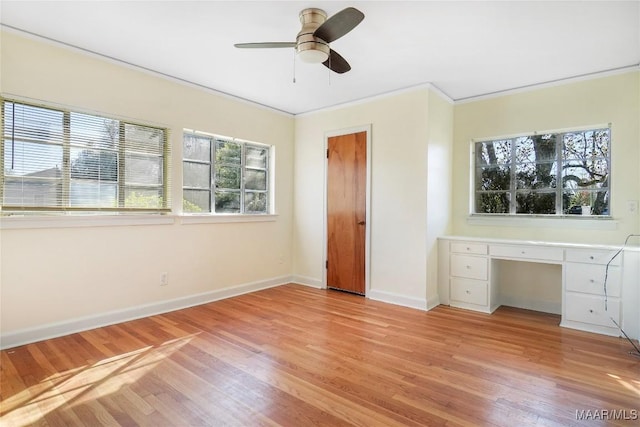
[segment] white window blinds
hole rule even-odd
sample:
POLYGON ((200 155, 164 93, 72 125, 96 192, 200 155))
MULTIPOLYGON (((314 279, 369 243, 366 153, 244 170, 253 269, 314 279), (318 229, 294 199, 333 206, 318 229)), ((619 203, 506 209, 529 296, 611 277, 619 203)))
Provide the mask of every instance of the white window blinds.
POLYGON ((158 212, 170 211, 168 162, 169 156, 168 133, 166 129, 127 122, 105 117, 3 100, 2 105, 2 131, 3 139, 1 147, 2 168, 0 189, 3 213, 17 211, 135 211, 158 212))

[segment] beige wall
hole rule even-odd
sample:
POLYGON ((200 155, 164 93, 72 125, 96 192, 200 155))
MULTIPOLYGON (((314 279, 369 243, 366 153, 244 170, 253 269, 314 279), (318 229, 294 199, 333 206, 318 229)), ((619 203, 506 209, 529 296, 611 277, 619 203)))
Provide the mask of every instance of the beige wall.
POLYGON ((640 155, 640 100, 639 94, 640 73, 636 71, 617 75, 570 83, 456 105, 455 110, 455 139, 453 157, 453 234, 460 235, 530 239, 568 242, 621 244, 628 234, 640 232, 640 218, 627 210, 627 201, 640 199, 640 170, 638 166, 640 155), (611 123, 612 135, 612 171, 611 212, 617 223, 613 230, 595 224, 590 228, 585 228, 576 220, 559 224, 541 219, 529 224, 506 226, 502 224, 492 225, 477 225, 468 223, 470 188, 470 141, 474 138, 490 137, 604 124, 611 123))
POLYGON ((451 233, 452 183, 453 169, 451 168, 454 125, 454 108, 453 104, 430 92, 428 107, 428 140, 427 147, 428 153, 427 210, 426 220, 427 224, 427 298, 429 307, 439 301, 438 290, 438 256, 437 237, 451 233))
MULTIPOLYGON (((639 94, 640 71, 547 87, 456 105, 455 110, 455 131, 453 157, 453 234, 482 237, 622 245, 627 235, 640 232, 640 218, 627 210, 627 201, 640 199, 640 123, 640 98, 639 94), (543 218, 527 221, 511 221, 502 223, 476 224, 468 222, 470 191, 470 140, 480 138, 611 123, 612 135, 612 172, 611 211, 616 223, 611 225, 593 221, 587 226, 579 219, 567 221, 543 218)), ((549 266, 518 263, 505 266, 500 276, 501 292, 506 300, 516 303, 522 299, 542 304, 555 301, 559 308, 560 273, 549 266), (526 278, 543 278, 546 284, 555 283, 554 286, 535 287, 537 295, 528 295, 530 287, 526 278)))
POLYGON ((449 196, 441 191, 447 191, 450 174, 448 166, 453 106, 439 99, 431 90, 424 88, 371 100, 368 102, 296 117, 294 191, 294 275, 318 285, 322 281, 325 255, 323 230, 325 170, 325 133, 363 125, 371 125, 371 202, 370 223, 371 231, 370 296, 425 308, 427 297, 436 298, 435 270, 431 277, 433 281, 427 294, 427 257, 435 257, 435 237, 445 232, 449 216, 449 196), (442 196, 443 200, 434 197, 434 206, 430 207, 428 199, 429 185, 435 185, 434 194, 442 196), (434 222, 428 222, 429 207, 434 210, 434 222), (433 157, 439 165, 430 165, 429 155, 433 157), (431 124, 432 113, 438 123, 431 124), (430 177, 430 172, 443 175, 430 177), (446 162, 443 166, 438 161, 446 162))
POLYGON ((278 217, 272 222, 181 225, 179 218, 173 225, 160 225, 30 229, 24 230, 3 229, 0 236, 1 264, 1 330, 3 334, 106 312, 120 310, 235 286, 289 276, 291 272, 292 183, 293 161, 293 117, 160 77, 73 50, 8 32, 2 32, 1 92, 6 96, 17 95, 21 97, 166 126, 171 131, 174 210, 180 210, 182 129, 189 128, 275 145, 276 159, 276 205, 278 217), (159 287, 160 272, 169 272, 169 286, 159 287))

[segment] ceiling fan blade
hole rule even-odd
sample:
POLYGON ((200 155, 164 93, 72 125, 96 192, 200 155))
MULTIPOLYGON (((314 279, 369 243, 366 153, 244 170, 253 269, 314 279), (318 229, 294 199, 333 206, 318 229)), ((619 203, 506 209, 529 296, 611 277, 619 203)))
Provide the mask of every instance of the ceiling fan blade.
POLYGON ((351 68, 347 61, 339 54, 335 51, 331 49, 329 57, 323 64, 324 65, 331 70, 339 74, 342 74, 351 70, 351 68))
POLYGON ((351 6, 342 10, 331 17, 327 20, 314 32, 314 36, 323 40, 328 43, 330 43, 345 35, 358 25, 364 18, 364 14, 351 6))
POLYGON ((233 44, 237 48, 296 48, 296 42, 259 42, 257 43, 241 43, 233 44))

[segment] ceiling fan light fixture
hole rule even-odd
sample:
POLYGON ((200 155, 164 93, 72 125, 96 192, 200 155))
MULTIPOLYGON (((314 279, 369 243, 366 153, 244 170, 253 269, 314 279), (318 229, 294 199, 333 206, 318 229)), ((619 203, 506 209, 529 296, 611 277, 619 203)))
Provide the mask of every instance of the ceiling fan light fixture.
POLYGON ((327 15, 323 10, 315 8, 308 8, 301 11, 299 17, 302 27, 297 36, 295 42, 274 42, 240 43, 234 45, 238 48, 287 48, 294 47, 297 54, 302 62, 313 63, 321 63, 335 73, 342 74, 349 71, 351 67, 344 58, 329 46, 330 43, 340 38, 355 28, 364 18, 364 14, 355 8, 347 7, 327 20, 327 15))
POLYGON ((300 59, 304 62, 311 63, 322 63, 326 61, 329 56, 328 52, 322 50, 310 49, 299 51, 298 55, 300 59))
POLYGON ((315 8, 308 8, 300 12, 299 17, 302 27, 296 38, 296 50, 300 59, 304 62, 311 63, 324 63, 329 57, 330 48, 326 42, 314 36, 314 32, 326 21, 327 15, 323 10, 315 8))

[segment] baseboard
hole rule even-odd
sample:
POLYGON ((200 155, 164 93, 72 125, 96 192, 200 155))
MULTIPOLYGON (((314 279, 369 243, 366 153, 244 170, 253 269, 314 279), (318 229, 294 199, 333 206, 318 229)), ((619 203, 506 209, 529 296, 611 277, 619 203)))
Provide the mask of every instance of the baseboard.
POLYGON ((323 289, 324 287, 322 281, 322 280, 305 276, 295 275, 293 276, 292 277, 291 282, 298 284, 307 286, 319 289, 323 289))
POLYGON ((441 304, 440 297, 437 295, 431 298, 427 298, 427 302, 426 307, 427 311, 431 310, 441 304))
POLYGON ((16 331, 0 335, 0 349, 5 349, 79 332, 141 318, 186 308, 240 295, 289 283, 293 281, 292 276, 283 276, 225 288, 221 289, 153 303, 98 314, 16 331))
POLYGON ((556 314, 560 315, 562 312, 562 307, 560 302, 552 301, 528 299, 518 298, 500 295, 500 304, 503 305, 512 307, 532 310, 547 313, 556 314))
POLYGON ((560 326, 563 327, 585 331, 600 334, 618 337, 621 337, 622 335, 617 327, 613 326, 609 327, 583 323, 581 322, 561 320, 560 326))
POLYGON ((415 298, 389 292, 370 289, 367 295, 368 298, 379 301, 393 304, 416 309, 423 310, 427 310, 427 303, 426 299, 415 298))

